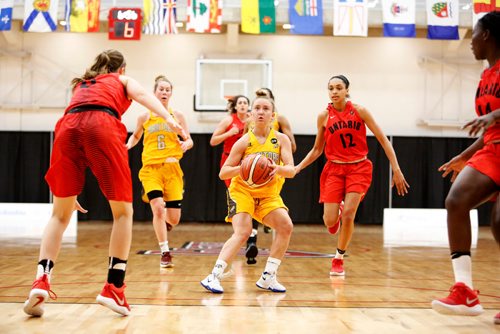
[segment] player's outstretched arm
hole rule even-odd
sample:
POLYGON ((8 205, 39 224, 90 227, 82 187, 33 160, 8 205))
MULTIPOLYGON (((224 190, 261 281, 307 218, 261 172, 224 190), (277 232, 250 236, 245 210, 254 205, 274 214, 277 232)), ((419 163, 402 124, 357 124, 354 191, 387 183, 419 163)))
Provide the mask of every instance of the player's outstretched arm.
POLYGON ((393 173, 392 182, 391 186, 396 188, 398 195, 403 196, 407 194, 410 187, 403 174, 400 167, 394 150, 392 145, 367 109, 361 106, 355 106, 360 116, 363 120, 368 128, 370 129, 377 139, 383 148, 385 153, 387 157, 390 162, 393 173))
POLYGON ((304 159, 295 167, 296 173, 297 174, 303 169, 315 161, 323 152, 325 144, 325 137, 324 137, 326 126, 326 122, 328 115, 328 110, 325 109, 323 112, 318 115, 317 122, 317 134, 315 140, 314 146, 308 153, 304 159))
POLYGON ((135 79, 122 75, 120 75, 120 80, 125 87, 127 92, 128 96, 145 107, 159 115, 161 117, 165 119, 170 128, 178 134, 185 139, 188 138, 184 130, 173 118, 167 111, 161 103, 155 96, 144 89, 135 79))

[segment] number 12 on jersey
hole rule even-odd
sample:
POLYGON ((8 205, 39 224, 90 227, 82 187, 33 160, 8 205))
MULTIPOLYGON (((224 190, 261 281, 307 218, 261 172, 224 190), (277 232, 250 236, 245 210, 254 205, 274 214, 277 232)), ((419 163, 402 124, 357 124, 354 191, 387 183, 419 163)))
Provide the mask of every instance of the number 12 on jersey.
POLYGON ((353 141, 353 135, 349 133, 345 133, 347 134, 340 134, 340 138, 342 143, 343 148, 345 149, 347 148, 356 146, 356 145, 353 141))
POLYGON ((141 8, 111 8, 108 17, 109 21, 109 25, 108 38, 111 40, 139 40, 141 35, 141 8))

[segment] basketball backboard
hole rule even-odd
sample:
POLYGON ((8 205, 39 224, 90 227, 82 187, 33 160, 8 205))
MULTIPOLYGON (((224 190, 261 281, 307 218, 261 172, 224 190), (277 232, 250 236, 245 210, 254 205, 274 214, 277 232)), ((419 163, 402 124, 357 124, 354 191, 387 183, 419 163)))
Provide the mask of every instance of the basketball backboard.
POLYGON ((198 59, 196 66, 196 89, 194 101, 194 110, 202 112, 226 111, 227 98, 237 95, 244 95, 252 98, 254 92, 260 88, 265 87, 272 88, 272 62, 268 60, 228 59, 198 59))

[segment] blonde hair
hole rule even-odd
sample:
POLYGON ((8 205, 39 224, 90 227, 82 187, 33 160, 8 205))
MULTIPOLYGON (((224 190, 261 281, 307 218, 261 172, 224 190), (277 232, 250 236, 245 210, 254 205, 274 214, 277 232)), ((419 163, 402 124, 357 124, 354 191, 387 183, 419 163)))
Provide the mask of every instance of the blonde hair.
POLYGON ((173 90, 173 85, 171 81, 167 79, 167 77, 163 75, 158 75, 155 79, 154 91, 156 91, 157 88, 159 83, 162 82, 167 82, 171 87, 173 90))
POLYGON ((275 99, 273 92, 272 93, 271 89, 264 87, 263 87, 259 89, 255 92, 256 97, 266 96, 269 97, 273 100, 275 99))
POLYGON ((126 65, 124 57, 121 52, 113 49, 102 51, 97 57, 96 57, 92 66, 88 69, 86 71, 83 76, 74 78, 71 82, 72 88, 75 88, 76 85, 86 80, 92 79, 99 75, 118 72, 118 70, 126 65))

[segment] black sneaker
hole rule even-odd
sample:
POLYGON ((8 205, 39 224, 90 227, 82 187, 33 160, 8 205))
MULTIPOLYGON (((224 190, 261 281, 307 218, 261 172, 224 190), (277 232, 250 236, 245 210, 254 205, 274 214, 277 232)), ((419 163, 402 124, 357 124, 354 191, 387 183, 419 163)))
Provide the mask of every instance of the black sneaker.
POLYGON ((255 243, 249 243, 247 246, 245 255, 247 258, 247 264, 255 264, 257 263, 256 258, 258 254, 258 249, 255 243))

